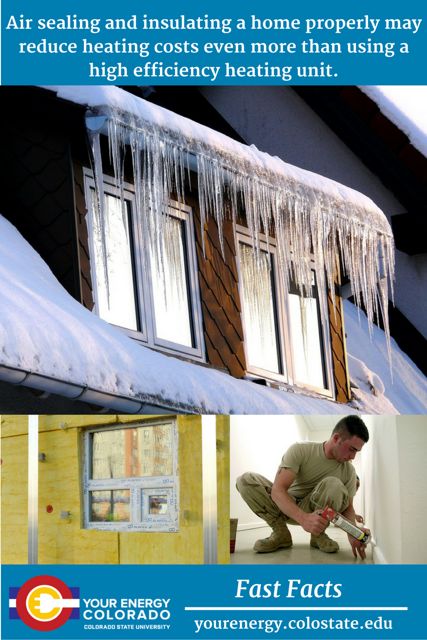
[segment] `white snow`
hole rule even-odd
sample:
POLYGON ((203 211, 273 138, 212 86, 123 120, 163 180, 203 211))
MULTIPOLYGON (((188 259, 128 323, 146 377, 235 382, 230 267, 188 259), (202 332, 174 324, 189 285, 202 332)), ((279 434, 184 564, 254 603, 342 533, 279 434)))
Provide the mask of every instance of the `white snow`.
POLYGON ((399 86, 360 86, 359 88, 377 104, 382 113, 402 131, 407 135, 413 146, 419 150, 423 155, 427 157, 427 86, 399 86))
POLYGON ((300 392, 288 392, 261 387, 249 381, 237 380, 224 373, 189 363, 149 350, 87 310, 66 292, 40 257, 7 220, 0 216, 0 365, 52 377, 60 381, 83 385, 102 392, 128 398, 136 398, 151 402, 169 403, 173 410, 190 410, 207 413, 235 413, 272 414, 276 413, 317 414, 349 413, 358 410, 363 413, 419 413, 427 411, 427 380, 392 341, 395 379, 393 387, 389 379, 385 337, 382 331, 375 329, 375 344, 369 342, 366 320, 359 325, 355 308, 347 304, 346 309, 350 352, 365 364, 350 365, 359 384, 355 406, 343 405, 300 392), (369 387, 370 383, 378 393, 374 396, 369 387))
POLYGON ((398 346, 392 339, 392 372, 387 361, 387 349, 386 338, 383 331, 375 325, 371 342, 368 336, 368 327, 366 316, 347 300, 344 306, 350 376, 352 383, 359 388, 353 388, 355 406, 364 407, 362 412, 383 414, 393 413, 393 409, 402 414, 413 414, 426 413, 427 403, 427 378, 398 346))
POLYGON ((160 128, 168 129, 179 133, 189 139, 196 140, 219 150, 224 151, 236 158, 242 159, 254 166, 283 174, 301 184, 324 193, 331 198, 344 201, 373 214, 380 229, 389 232, 384 214, 371 199, 357 191, 318 174, 296 167, 257 149, 254 145, 248 146, 234 140, 227 136, 166 109, 150 103, 114 86, 49 86, 44 88, 56 92, 57 97, 79 104, 95 108, 108 107, 144 120, 160 128))

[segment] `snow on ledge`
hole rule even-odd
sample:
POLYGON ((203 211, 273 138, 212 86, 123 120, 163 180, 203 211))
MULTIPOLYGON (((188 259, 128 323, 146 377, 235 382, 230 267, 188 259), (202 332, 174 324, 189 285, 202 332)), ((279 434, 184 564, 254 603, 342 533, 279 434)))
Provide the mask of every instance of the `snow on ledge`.
MULTIPOLYGON (((248 381, 237 380, 224 373, 181 361, 146 348, 128 337, 116 327, 111 326, 87 310, 66 292, 40 257, 7 220, 0 216, 0 292, 2 303, 0 310, 0 365, 34 373, 67 383, 86 386, 99 392, 123 398, 132 398, 154 404, 169 405, 170 409, 203 413, 302 414, 332 414, 358 411, 373 413, 394 413, 398 410, 384 395, 376 396, 360 387, 356 404, 351 407, 298 392, 287 392, 261 387, 248 381)), ((401 351, 399 365, 404 366, 405 377, 400 383, 399 412, 420 413, 427 410, 427 382, 401 351)), ((366 328, 359 325, 359 333, 356 340, 358 357, 361 348, 369 352, 370 346, 366 328)), ((375 353, 376 365, 381 359, 382 375, 387 375, 386 354, 375 353)), ((352 311, 349 315, 352 329, 356 318, 352 311)), ((385 350, 384 335, 382 331, 381 350, 385 350)))
POLYGON ((287 163, 276 156, 274 157, 257 149, 254 145, 249 146, 236 141, 225 135, 162 107, 150 103, 117 87, 111 86, 44 86, 43 88, 55 92, 59 98, 92 108, 107 107, 142 119, 158 127, 178 132, 184 136, 208 145, 215 149, 227 152, 232 156, 243 159, 249 163, 262 169, 281 174, 305 186, 325 194, 334 199, 343 201, 368 212, 375 217, 375 222, 383 233, 392 234, 386 218, 380 208, 369 198, 363 194, 331 179, 287 163))
POLYGON ((360 86, 359 89, 375 102, 383 114, 404 133, 407 135, 412 145, 427 158, 427 86, 360 86))

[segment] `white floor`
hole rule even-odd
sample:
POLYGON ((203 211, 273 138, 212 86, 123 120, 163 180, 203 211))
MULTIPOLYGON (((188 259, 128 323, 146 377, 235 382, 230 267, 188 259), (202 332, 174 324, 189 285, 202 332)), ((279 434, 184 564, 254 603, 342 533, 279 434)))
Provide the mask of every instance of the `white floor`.
POLYGON ((367 551, 367 559, 354 559, 346 534, 336 527, 330 526, 327 531, 328 536, 337 541, 341 547, 337 553, 328 554, 310 547, 310 535, 299 526, 290 526, 293 542, 293 547, 286 549, 280 549, 276 552, 259 554, 253 551, 253 545, 257 539, 268 537, 272 530, 266 526, 237 532, 235 552, 230 555, 230 563, 235 564, 338 564, 372 564, 372 548, 368 544, 367 551))

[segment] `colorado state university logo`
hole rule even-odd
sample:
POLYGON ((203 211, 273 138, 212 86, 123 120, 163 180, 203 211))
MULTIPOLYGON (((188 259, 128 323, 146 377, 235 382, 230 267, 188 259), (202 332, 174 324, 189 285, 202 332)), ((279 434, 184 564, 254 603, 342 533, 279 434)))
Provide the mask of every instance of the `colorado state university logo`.
POLYGON ((40 631, 51 631, 63 625, 70 618, 79 618, 79 588, 70 588, 62 581, 54 577, 45 575, 35 577, 25 582, 20 588, 10 587, 9 609, 11 618, 19 618, 32 629, 40 631))

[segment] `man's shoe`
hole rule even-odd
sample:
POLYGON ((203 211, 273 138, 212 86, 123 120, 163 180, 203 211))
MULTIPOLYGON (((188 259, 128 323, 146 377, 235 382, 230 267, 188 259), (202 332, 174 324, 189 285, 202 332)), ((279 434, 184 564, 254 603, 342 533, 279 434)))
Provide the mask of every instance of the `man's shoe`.
POLYGON ((318 536, 311 535, 310 546, 318 549, 323 552, 328 553, 334 553, 338 551, 339 547, 338 543, 330 538, 326 533, 323 533, 318 536))
POLYGON ((292 538, 288 528, 284 522, 273 527, 273 530, 270 536, 264 539, 257 540, 254 545, 254 551, 258 553, 266 553, 273 552, 281 548, 288 548, 292 546, 292 538))

